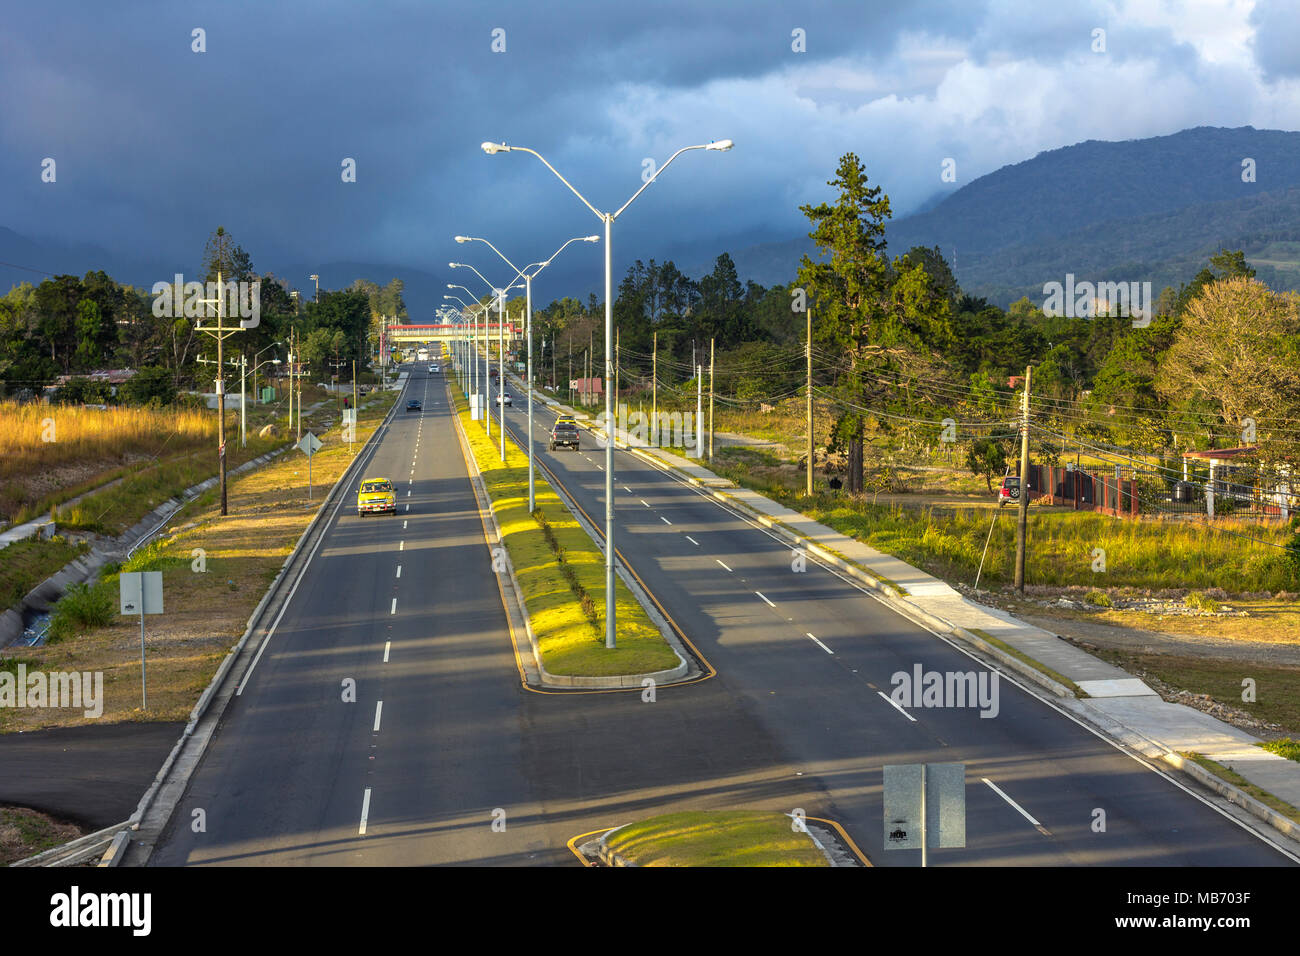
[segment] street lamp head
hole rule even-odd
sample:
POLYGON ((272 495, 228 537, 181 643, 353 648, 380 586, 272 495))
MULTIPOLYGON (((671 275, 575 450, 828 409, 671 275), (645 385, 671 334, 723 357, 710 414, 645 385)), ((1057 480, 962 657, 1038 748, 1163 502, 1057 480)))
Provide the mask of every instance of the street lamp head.
POLYGON ((491 142, 483 142, 480 147, 489 155, 504 151, 509 151, 510 148, 503 143, 499 144, 491 142))
POLYGON ((464 267, 464 264, 452 262, 449 264, 450 268, 464 267))
POLYGON ((599 235, 593 235, 591 236, 583 237, 582 241, 591 242, 597 242, 601 239, 599 235))
POLYGON ((730 139, 726 139, 715 142, 712 142, 705 147, 707 150, 726 151, 732 149, 734 142, 730 139))
POLYGON ((454 237, 454 238, 457 243, 464 243, 472 240, 468 237, 459 235, 454 237))

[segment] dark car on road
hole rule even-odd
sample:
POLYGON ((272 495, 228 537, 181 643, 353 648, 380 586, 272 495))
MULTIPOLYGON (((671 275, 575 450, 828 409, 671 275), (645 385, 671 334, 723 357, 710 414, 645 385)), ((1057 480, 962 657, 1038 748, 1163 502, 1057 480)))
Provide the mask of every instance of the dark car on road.
POLYGON ((422 403, 418 400, 413 399, 407 401, 406 407, 407 411, 422 410, 422 403))
POLYGON ((578 428, 575 422, 569 421, 557 421, 552 430, 549 441, 549 450, 554 451, 560 447, 572 447, 575 451, 580 449, 578 428))

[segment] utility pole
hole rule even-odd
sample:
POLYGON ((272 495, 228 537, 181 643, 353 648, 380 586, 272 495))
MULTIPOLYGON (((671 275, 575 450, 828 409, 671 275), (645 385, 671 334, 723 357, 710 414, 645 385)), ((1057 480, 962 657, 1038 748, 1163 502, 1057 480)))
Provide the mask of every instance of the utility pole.
POLYGON ((217 282, 217 298, 213 300, 198 300, 205 305, 215 304, 217 308, 217 324, 206 328, 201 325, 196 325, 196 330, 215 336, 217 346, 217 365, 216 396, 218 405, 219 433, 219 445, 218 454, 220 494, 220 516, 228 516, 227 497, 225 417, 224 372, 223 342, 225 338, 244 330, 242 325, 229 326, 225 325, 224 285, 222 272, 218 271, 217 282))
POLYGON ((714 337, 710 338, 710 376, 709 409, 708 425, 709 429, 708 448, 708 457, 711 463, 713 457, 714 431, 714 337))
POLYGON ((241 448, 247 446, 246 435, 246 394, 245 390, 246 368, 246 354, 241 352, 240 358, 241 376, 240 409, 240 424, 241 448))
POLYGON ((811 308, 807 308, 806 313, 807 330, 806 335, 806 393, 807 415, 807 452, 806 495, 810 498, 813 494, 814 447, 813 412, 812 369, 811 334, 811 308))
POLYGON ((568 402, 572 402, 572 335, 570 331, 569 337, 568 360, 568 384, 566 388, 568 402))
POLYGON ((1019 592, 1024 593, 1027 526, 1027 515, 1029 499, 1028 477, 1029 473, 1029 404, 1031 381, 1031 367, 1026 367, 1021 425, 1021 452, 1019 486, 1019 506, 1017 532, 1017 543, 1015 577, 1015 587, 1019 592))
MULTIPOLYGON (((615 346, 614 383, 613 403, 616 417, 618 416, 619 404, 618 406, 619 394, 619 361, 621 352, 620 341, 620 334, 621 330, 616 329, 615 346)), ((610 437, 611 441, 614 440, 614 421, 606 422, 606 427, 610 437)))
POLYGON ((498 398, 500 421, 500 461, 505 462, 505 435, 504 412, 505 404, 504 400, 505 392, 504 362, 505 350, 504 323, 499 321, 499 369, 498 398))
POLYGON ((650 442, 652 447, 658 447, 657 391, 657 330, 653 334, 652 369, 652 413, 650 433, 650 442))

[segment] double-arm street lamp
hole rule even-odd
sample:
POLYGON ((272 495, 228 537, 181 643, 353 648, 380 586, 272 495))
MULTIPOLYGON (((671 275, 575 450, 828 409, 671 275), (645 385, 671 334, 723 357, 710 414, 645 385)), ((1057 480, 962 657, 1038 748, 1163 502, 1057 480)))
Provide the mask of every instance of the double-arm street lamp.
MULTIPOLYGON (((496 287, 472 265, 452 262, 448 264, 452 268, 469 268, 488 286, 496 300, 498 313, 499 332, 503 332, 505 296, 509 290, 523 287, 516 284, 510 284, 503 288, 496 287)), ((485 336, 484 353, 486 390, 490 390, 490 349, 490 340, 485 308, 485 336)), ((499 393, 498 402, 501 408, 500 437, 501 446, 500 457, 503 462, 505 458, 504 429, 504 399, 499 393)), ((490 411, 485 416, 488 436, 490 436, 490 411)), ((503 393, 504 383, 500 382, 499 389, 503 393)), ((502 372, 504 355, 502 353, 502 372)), ((501 350, 504 354, 504 342, 501 350)))
POLYGON ((528 508, 529 514, 536 510, 535 493, 535 477, 533 427, 533 384, 531 315, 531 281, 569 245, 578 241, 599 242, 600 236, 574 237, 562 245, 552 256, 540 263, 531 263, 522 270, 517 267, 488 240, 476 237, 456 236, 455 240, 459 243, 476 241, 485 243, 511 268, 516 271, 516 278, 523 276, 525 280, 526 304, 527 366, 526 371, 527 405, 527 449, 529 466, 528 479, 528 508))
POLYGON ((611 240, 612 224, 645 189, 683 152, 694 150, 726 151, 732 148, 733 142, 728 139, 710 143, 685 147, 675 153, 615 212, 600 212, 539 153, 527 147, 509 146, 503 143, 483 142, 481 148, 489 155, 511 151, 525 152, 537 157, 604 224, 605 282, 605 370, 604 377, 605 401, 606 459, 605 468, 606 494, 606 648, 616 647, 615 543, 614 528, 615 517, 613 441, 615 421, 611 389, 613 378, 613 330, 612 253, 611 240))

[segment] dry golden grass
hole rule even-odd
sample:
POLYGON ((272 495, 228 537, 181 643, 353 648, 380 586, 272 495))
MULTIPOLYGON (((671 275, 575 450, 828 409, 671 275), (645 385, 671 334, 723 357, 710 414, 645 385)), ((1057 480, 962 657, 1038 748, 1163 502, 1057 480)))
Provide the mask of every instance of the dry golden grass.
POLYGON ((216 415, 208 411, 192 409, 112 408, 101 410, 72 406, 52 406, 0 402, 0 446, 6 450, 0 461, 0 479, 19 474, 61 466, 75 461, 120 459, 132 454, 156 454, 165 447, 169 452, 214 443, 217 429, 216 415))

